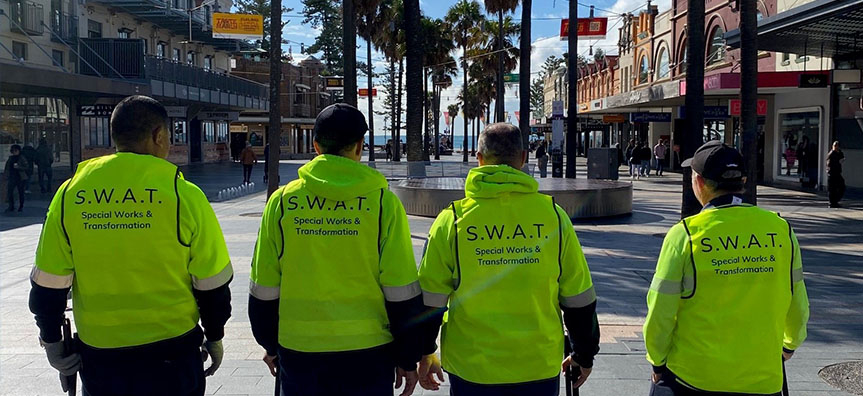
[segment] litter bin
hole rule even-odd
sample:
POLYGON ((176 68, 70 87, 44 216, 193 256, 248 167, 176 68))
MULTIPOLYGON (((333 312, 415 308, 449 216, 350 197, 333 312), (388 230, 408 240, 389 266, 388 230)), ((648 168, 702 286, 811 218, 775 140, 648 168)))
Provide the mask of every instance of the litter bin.
POLYGON ((562 178, 564 173, 563 166, 564 168, 563 158, 563 154, 560 148, 553 148, 551 157, 552 167, 552 178, 562 178))
POLYGON ((588 179, 601 179, 618 180, 619 174, 618 154, 616 148, 592 148, 588 150, 588 179))

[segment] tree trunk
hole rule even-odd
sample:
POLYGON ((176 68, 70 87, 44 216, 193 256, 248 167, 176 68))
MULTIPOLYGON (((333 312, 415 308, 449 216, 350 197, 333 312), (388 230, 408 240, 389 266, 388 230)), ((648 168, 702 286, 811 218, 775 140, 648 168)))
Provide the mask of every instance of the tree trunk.
POLYGON ((475 156, 476 152, 476 137, 479 124, 479 120, 478 118, 474 118, 472 127, 471 138, 471 156, 475 156))
POLYGON ((393 57, 390 61, 390 83, 388 95, 388 99, 391 105, 390 114, 390 131, 391 153, 392 155, 391 160, 395 160, 396 146, 396 127, 397 125, 396 120, 398 112, 397 113, 396 103, 397 92, 396 90, 395 61, 393 57))
MULTIPOLYGON (((681 160, 692 158, 697 148, 703 144, 704 116, 704 85, 705 45, 704 22, 705 5, 703 0, 689 0, 687 14, 687 46, 687 66, 685 103, 686 109, 687 131, 681 134, 682 140, 680 150, 681 160)), ((692 173, 690 168, 684 168, 683 173, 683 185, 681 209, 681 219, 700 212, 701 206, 694 194, 691 183, 692 173)))
POLYGON ((578 136, 577 128, 578 110, 577 82, 578 78, 577 71, 578 58, 577 41, 577 35, 578 5, 576 1, 570 1, 569 6, 568 56, 568 80, 569 78, 568 89, 567 126, 566 139, 566 155, 565 178, 576 178, 576 168, 578 136))
POLYGON ((529 146, 530 126, 530 83, 531 69, 530 65, 531 49, 531 16, 532 0, 522 0, 522 15, 521 26, 519 76, 519 95, 520 100, 519 109, 520 116, 518 122, 519 127, 522 133, 524 150, 528 150, 529 146))
MULTIPOLYGON (((367 63, 367 72, 368 80, 367 84, 368 90, 368 107, 369 145, 369 162, 374 162, 375 160, 374 118, 373 95, 373 66, 371 60, 372 59, 371 38, 367 42, 367 59, 369 60, 367 63)), ((367 15, 367 23, 371 24, 371 17, 367 15)))
POLYGON ((423 104, 423 114, 422 118, 423 122, 423 129, 422 152, 423 161, 430 162, 430 128, 429 115, 431 111, 431 102, 428 97, 428 69, 423 68, 423 90, 422 94, 423 104))
MULTIPOLYGON (((356 17, 355 13, 354 0, 343 0, 343 55, 344 77, 344 102, 355 107, 357 106, 356 48, 356 17)), ((281 15, 278 19, 274 19, 274 21, 281 21, 281 15)), ((273 23, 279 25, 279 23, 273 23)))
POLYGON ((440 94, 438 86, 436 82, 433 86, 434 96, 434 117, 433 115, 434 123, 434 160, 440 160, 440 133, 439 129, 440 113, 440 94))
POLYGON ((403 86, 404 64, 404 56, 399 61, 396 92, 397 90, 396 101, 396 119, 394 120, 395 130, 395 140, 394 144, 396 148, 394 151, 394 160, 400 163, 402 154, 401 145, 401 130, 402 124, 401 120, 402 116, 402 100, 403 86))
POLYGON ((423 156, 423 119, 427 118, 425 110, 426 95, 424 90, 422 37, 420 31, 420 9, 419 0, 404 0, 407 70, 406 100, 407 104, 407 143, 408 177, 424 177, 426 168, 423 156))
POLYGON ((753 205, 757 205, 757 171, 759 166, 758 162, 757 147, 758 134, 757 129, 757 75, 758 71, 757 28, 757 4, 755 0, 741 0, 740 7, 741 59, 741 121, 740 125, 742 137, 742 149, 746 167, 745 201, 753 205))
MULTIPOLYGON (((281 108, 280 104, 281 92, 281 45, 271 45, 269 54, 270 60, 270 93, 269 126, 266 140, 269 144, 269 163, 265 164, 268 177, 267 195, 268 197, 279 188, 279 158, 281 123, 281 108)), ((281 0, 275 0, 271 2, 270 31, 271 43, 280 43, 282 35, 280 22, 281 18, 281 0)))
POLYGON ((497 47, 498 53, 498 66, 495 108, 495 122, 504 122, 506 121, 504 117, 505 110, 504 87, 503 77, 504 71, 504 55, 502 51, 504 46, 503 31, 503 20, 504 14, 502 8, 499 12, 499 20, 498 43, 497 47))
MULTIPOLYGON (((463 106, 462 106, 464 130, 463 143, 462 152, 463 150, 463 162, 468 163, 468 137, 469 133, 468 126, 468 118, 465 113, 464 106, 467 102, 468 73, 468 64, 466 58, 463 61, 463 106)), ((463 48, 463 57, 466 57, 467 52, 466 48, 463 48)))

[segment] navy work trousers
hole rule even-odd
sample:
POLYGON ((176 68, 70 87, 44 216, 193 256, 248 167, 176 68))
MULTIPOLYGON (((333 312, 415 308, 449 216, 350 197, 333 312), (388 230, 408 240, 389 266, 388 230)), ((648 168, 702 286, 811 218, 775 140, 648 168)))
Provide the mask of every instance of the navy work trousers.
POLYGON ((322 353, 305 353, 279 348, 279 365, 282 396, 319 396, 342 395, 371 396, 392 395, 396 368, 389 344, 385 346, 353 351, 322 353))
POLYGON ((472 383, 450 373, 447 374, 450 382, 450 396, 522 396, 526 395, 537 396, 558 396, 560 393, 560 378, 556 377, 544 380, 522 383, 493 385, 472 383))
MULTIPOLYGON (((712 392, 693 389, 681 383, 677 376, 669 371, 666 371, 663 375, 658 383, 651 383, 650 396, 744 396, 750 394, 740 393, 712 392)), ((781 396, 781 392, 776 393, 768 396, 781 396)))

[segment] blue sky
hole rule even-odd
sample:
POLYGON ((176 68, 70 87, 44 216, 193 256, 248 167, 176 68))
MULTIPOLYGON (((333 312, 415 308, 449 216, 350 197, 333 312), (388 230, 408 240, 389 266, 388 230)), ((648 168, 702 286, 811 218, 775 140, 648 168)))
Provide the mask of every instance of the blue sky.
MULTIPOLYGON (((561 56, 567 50, 567 42, 558 40, 561 18, 567 17, 569 4, 568 0, 534 0, 532 14, 532 72, 536 72, 545 59, 551 55, 561 56)), ((579 41, 579 52, 587 55, 590 44, 611 54, 617 53, 616 45, 620 23, 619 13, 636 12, 645 8, 647 0, 598 0, 594 3, 587 0, 580 0, 579 16, 587 16, 589 11, 588 5, 595 5, 595 16, 609 16, 609 30, 606 39, 601 41, 579 41)), ((290 21, 283 33, 285 38, 291 42, 283 50, 292 52, 295 60, 299 60, 307 56, 300 53, 300 42, 309 46, 317 35, 317 31, 302 23, 302 0, 283 0, 283 5, 294 10, 287 16, 290 21)), ((422 14, 435 18, 443 18, 448 10, 457 0, 420 0, 422 14)), ((510 114, 511 122, 515 123, 513 112, 518 109, 517 87, 511 87, 506 94, 506 109, 510 114)), ((456 97, 461 88, 461 82, 444 91, 442 97, 442 108, 456 101, 456 97)), ((373 51, 373 64, 377 72, 382 72, 385 62, 382 55, 373 51)), ((365 41, 358 37, 358 60, 365 61, 365 41)), ((659 0, 652 3, 659 6, 661 12, 668 9, 671 0, 659 0)), ((375 115, 376 135, 384 134, 380 129, 383 124, 383 118, 375 115)), ((368 105, 365 99, 360 98, 358 105, 365 113, 368 105)), ((375 104, 376 111, 384 92, 379 88, 375 104)), ((521 7, 512 16, 516 19, 521 19, 521 7)), ((362 81, 358 81, 360 88, 367 85, 362 81)), ((461 126, 456 129, 457 134, 461 134, 461 126)), ((461 81, 460 74, 455 81, 461 81)), ((456 125, 461 125, 460 118, 456 125)), ((483 0, 478 0, 481 5, 483 0)))

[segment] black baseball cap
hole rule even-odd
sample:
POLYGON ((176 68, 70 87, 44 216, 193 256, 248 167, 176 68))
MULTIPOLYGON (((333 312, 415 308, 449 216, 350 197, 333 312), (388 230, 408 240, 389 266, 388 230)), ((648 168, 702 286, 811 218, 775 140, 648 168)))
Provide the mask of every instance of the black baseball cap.
POLYGON ((717 182, 733 182, 742 180, 745 173, 744 160, 739 151, 717 140, 713 140, 698 148, 693 157, 684 161, 681 165, 684 167, 690 167, 696 172, 705 178, 717 182))
POLYGON ((368 126, 364 115, 357 108, 345 103, 336 103, 325 108, 320 112, 316 119, 313 131, 315 140, 326 146, 337 148, 340 146, 345 147, 362 139, 365 134, 368 130, 368 126))

